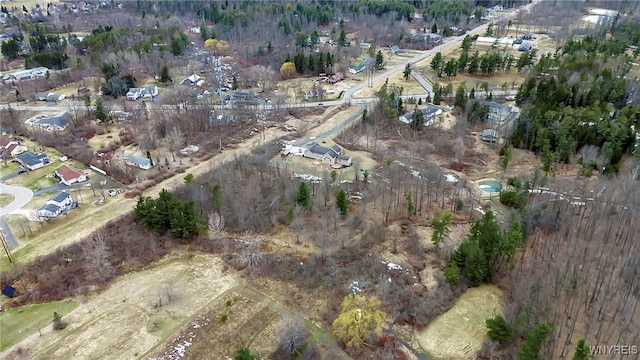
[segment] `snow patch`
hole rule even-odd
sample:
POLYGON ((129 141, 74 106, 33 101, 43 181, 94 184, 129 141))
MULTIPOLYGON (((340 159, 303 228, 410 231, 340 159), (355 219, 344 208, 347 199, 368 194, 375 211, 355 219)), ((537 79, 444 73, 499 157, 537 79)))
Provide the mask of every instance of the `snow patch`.
POLYGON ((455 183, 459 181, 459 180, 455 175, 451 174, 445 174, 445 180, 446 182, 450 182, 455 183))
POLYGON ((299 178, 305 181, 308 181, 314 183, 318 183, 322 182, 322 178, 319 177, 314 175, 308 174, 304 174, 294 173, 293 177, 295 178, 299 178))

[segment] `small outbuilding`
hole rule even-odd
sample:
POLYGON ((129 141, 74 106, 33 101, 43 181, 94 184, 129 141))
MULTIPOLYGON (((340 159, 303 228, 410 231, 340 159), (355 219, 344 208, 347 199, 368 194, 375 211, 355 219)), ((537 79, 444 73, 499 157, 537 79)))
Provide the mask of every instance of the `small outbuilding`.
POLYGON ((530 43, 525 43, 527 42, 523 43, 518 47, 518 51, 525 52, 530 51, 532 47, 530 43))
POLYGON ((2 290, 2 294, 10 298, 11 298, 14 296, 16 289, 10 285, 9 286, 8 284, 4 286, 2 290))
POLYGON ((497 143, 499 138, 499 132, 493 129, 486 129, 482 132, 482 136, 481 139, 483 143, 489 144, 493 144, 497 143))

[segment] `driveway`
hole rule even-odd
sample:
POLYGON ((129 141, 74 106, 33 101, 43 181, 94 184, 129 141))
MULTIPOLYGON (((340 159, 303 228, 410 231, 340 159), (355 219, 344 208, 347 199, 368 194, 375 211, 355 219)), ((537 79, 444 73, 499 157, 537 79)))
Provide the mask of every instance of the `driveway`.
POLYGON ((30 189, 22 187, 8 185, 0 183, 0 194, 10 194, 14 196, 14 200, 9 204, 1 208, 0 209, 0 230, 3 234, 6 242, 10 250, 17 248, 19 244, 5 220, 3 215, 9 214, 20 209, 31 201, 33 193, 30 189))
POLYGON ((0 177, 0 183, 13 178, 21 174, 19 173, 21 172, 17 171, 12 173, 11 173, 2 177, 0 177))

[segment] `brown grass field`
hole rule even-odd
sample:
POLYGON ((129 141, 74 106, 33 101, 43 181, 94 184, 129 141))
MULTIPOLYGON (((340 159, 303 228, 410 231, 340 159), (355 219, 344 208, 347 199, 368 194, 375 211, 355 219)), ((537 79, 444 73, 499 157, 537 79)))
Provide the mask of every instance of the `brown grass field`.
MULTIPOLYGON (((122 276, 111 284, 106 290, 97 295, 81 299, 81 305, 64 317, 69 326, 63 331, 53 331, 50 326, 43 330, 42 337, 36 332, 16 346, 28 350, 34 359, 69 359, 73 358, 96 359, 135 359, 165 340, 168 336, 190 321, 220 295, 237 283, 235 276, 225 272, 221 260, 214 256, 204 255, 183 255, 177 254, 166 257, 144 270, 122 276), (167 291, 172 292, 171 301, 166 297, 167 291), (157 306, 159 297, 163 299, 162 306, 157 306)), ((1 358, 10 359, 12 354, 6 353, 1 358)))

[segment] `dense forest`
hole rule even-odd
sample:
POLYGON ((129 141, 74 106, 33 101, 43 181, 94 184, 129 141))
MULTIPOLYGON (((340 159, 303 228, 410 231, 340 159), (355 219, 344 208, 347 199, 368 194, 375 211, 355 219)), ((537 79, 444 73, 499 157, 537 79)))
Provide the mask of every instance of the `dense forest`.
POLYGON ((544 171, 551 172, 555 163, 568 163, 574 160, 584 165, 585 169, 591 168, 608 173, 617 173, 623 154, 635 151, 635 130, 640 124, 640 108, 635 101, 635 89, 637 81, 637 71, 633 62, 638 54, 631 46, 640 34, 638 23, 626 22, 611 28, 612 37, 605 38, 605 34, 587 36, 581 39, 571 39, 555 54, 542 55, 536 66, 531 70, 527 79, 519 88, 516 100, 523 109, 511 138, 513 146, 534 151, 541 155, 544 171))

